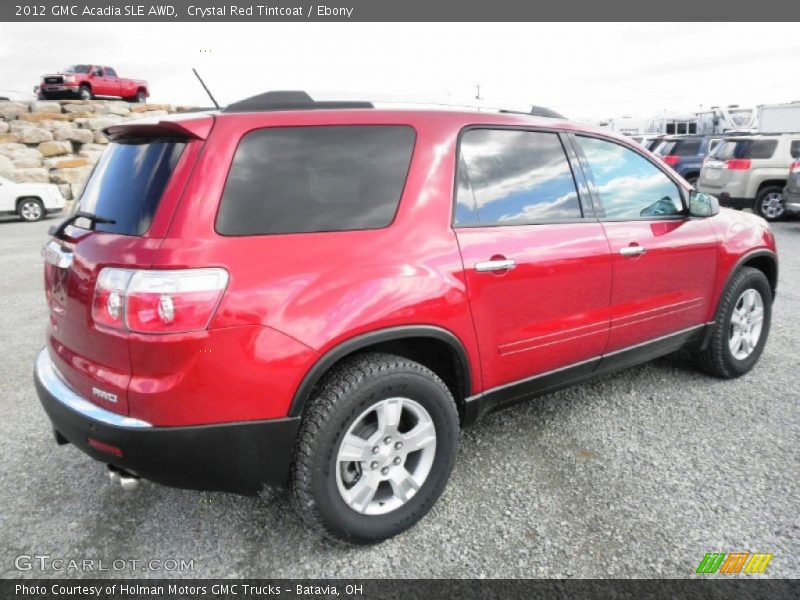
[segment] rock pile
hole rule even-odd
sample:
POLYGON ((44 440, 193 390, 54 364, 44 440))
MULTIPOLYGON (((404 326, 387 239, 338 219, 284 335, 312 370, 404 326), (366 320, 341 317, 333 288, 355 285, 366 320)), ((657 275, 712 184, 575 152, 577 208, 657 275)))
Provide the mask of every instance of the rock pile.
POLYGON ((27 102, 0 101, 0 175, 17 182, 57 183, 65 198, 70 201, 78 197, 84 183, 108 142, 102 130, 114 124, 135 119, 162 116, 179 111, 169 104, 138 104, 119 101, 91 100, 92 101, 62 100, 27 102))

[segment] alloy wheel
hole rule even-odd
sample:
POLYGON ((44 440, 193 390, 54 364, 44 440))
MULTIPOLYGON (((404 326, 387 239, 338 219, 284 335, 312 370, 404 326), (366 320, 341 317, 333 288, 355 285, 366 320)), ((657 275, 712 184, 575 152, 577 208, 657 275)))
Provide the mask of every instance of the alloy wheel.
POLYGON ((734 306, 730 321, 728 343, 731 354, 738 360, 743 360, 749 357, 756 348, 762 332, 764 316, 764 304, 761 294, 753 288, 749 288, 742 293, 734 306))
POLYGON ((349 428, 338 449, 336 465, 336 482, 341 497, 350 508, 361 514, 374 515, 385 514, 399 508, 408 502, 423 485, 431 471, 436 451, 436 430, 432 419, 427 410, 418 403, 408 398, 394 397, 376 403, 360 414, 349 428))
POLYGON ((26 201, 21 205, 20 213, 23 219, 27 221, 36 221, 42 217, 42 207, 38 202, 32 201, 26 201))
POLYGON ((779 192, 770 192, 763 197, 761 201, 761 211, 764 216, 769 219, 776 219, 782 216, 785 210, 783 195, 779 192))

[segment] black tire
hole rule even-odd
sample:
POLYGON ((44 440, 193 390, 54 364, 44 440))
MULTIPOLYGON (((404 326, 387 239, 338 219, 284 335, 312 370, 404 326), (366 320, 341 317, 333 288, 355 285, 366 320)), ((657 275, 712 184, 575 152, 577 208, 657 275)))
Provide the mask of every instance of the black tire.
POLYGON ((17 215, 23 220, 29 222, 35 222, 43 219, 46 213, 42 202, 40 199, 33 197, 22 198, 18 201, 17 208, 17 215))
POLYGON ((147 96, 144 90, 138 90, 133 100, 137 103, 145 103, 147 99, 147 96))
POLYGON ((79 94, 78 92, 79 99, 86 101, 91 100, 93 96, 91 89, 88 85, 81 85, 79 89, 79 94))
POLYGON ((760 190, 756 198, 753 208, 754 213, 771 222, 781 220, 785 215, 784 201, 782 197, 783 191, 783 186, 767 186, 760 190), (780 208, 777 212, 765 206, 767 197, 774 194, 781 194, 780 208))
POLYGON ((717 377, 729 379, 740 377, 750 371, 759 359, 766 343, 770 329, 772 305, 772 291, 768 280, 762 271, 749 267, 743 267, 733 277, 724 291, 719 303, 706 348, 697 354, 697 361, 702 370, 717 377), (740 297, 747 289, 755 289, 761 296, 763 303, 763 323, 759 339, 749 356, 741 360, 734 356, 728 344, 733 312, 740 297))
POLYGON ((291 493, 295 508, 307 525, 326 538, 353 545, 365 545, 379 542, 394 536, 411 527, 428 512, 444 490, 454 464, 459 438, 459 421, 455 402, 449 390, 436 374, 416 362, 390 354, 370 353, 347 358, 331 372, 305 411, 296 446, 291 483, 291 493), (349 506, 340 493, 337 482, 337 454, 342 440, 353 423, 370 407, 384 400, 398 396, 409 398, 425 408, 431 418, 436 434, 436 444, 432 467, 418 491, 394 511, 378 515, 361 514, 349 506))

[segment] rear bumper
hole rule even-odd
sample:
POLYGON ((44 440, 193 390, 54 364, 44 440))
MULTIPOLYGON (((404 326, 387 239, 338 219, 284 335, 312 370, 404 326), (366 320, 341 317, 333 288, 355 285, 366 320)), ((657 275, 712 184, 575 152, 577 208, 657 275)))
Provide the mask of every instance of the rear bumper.
POLYGON ((300 419, 290 418, 259 421, 176 427, 155 427, 144 421, 109 412, 78 396, 61 378, 45 348, 38 356, 34 372, 34 381, 39 398, 57 434, 96 460, 109 464, 154 482, 179 488, 224 491, 248 495, 257 494, 265 485, 283 487, 288 481, 293 447, 300 419), (122 456, 109 454, 89 445, 89 438, 121 450, 122 456))

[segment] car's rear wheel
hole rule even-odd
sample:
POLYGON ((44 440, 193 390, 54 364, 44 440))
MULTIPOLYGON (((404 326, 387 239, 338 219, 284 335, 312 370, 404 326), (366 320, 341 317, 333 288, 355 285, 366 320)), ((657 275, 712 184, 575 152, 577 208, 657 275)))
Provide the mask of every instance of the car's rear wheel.
POLYGON ((698 361, 702 369, 713 375, 724 378, 735 378, 749 372, 760 358, 768 336, 771 321, 772 291, 769 282, 763 272, 755 268, 745 267, 735 274, 723 293, 706 347, 698 355, 698 361))
POLYGON ((42 202, 36 198, 24 198, 19 201, 17 210, 19 217, 25 221, 32 222, 41 220, 45 216, 45 211, 42 202))
POLYGON ((307 409, 299 434, 291 485, 294 504, 304 521, 325 537, 352 544, 368 544, 382 541, 411 527, 429 511, 444 489, 454 463, 459 433, 458 413, 451 392, 437 375, 418 363, 398 356, 374 353, 349 358, 332 372, 307 409))
POLYGON ((754 212, 768 221, 776 221, 782 218, 785 212, 785 205, 782 188, 777 186, 769 186, 761 190, 757 196, 754 208, 754 212))

